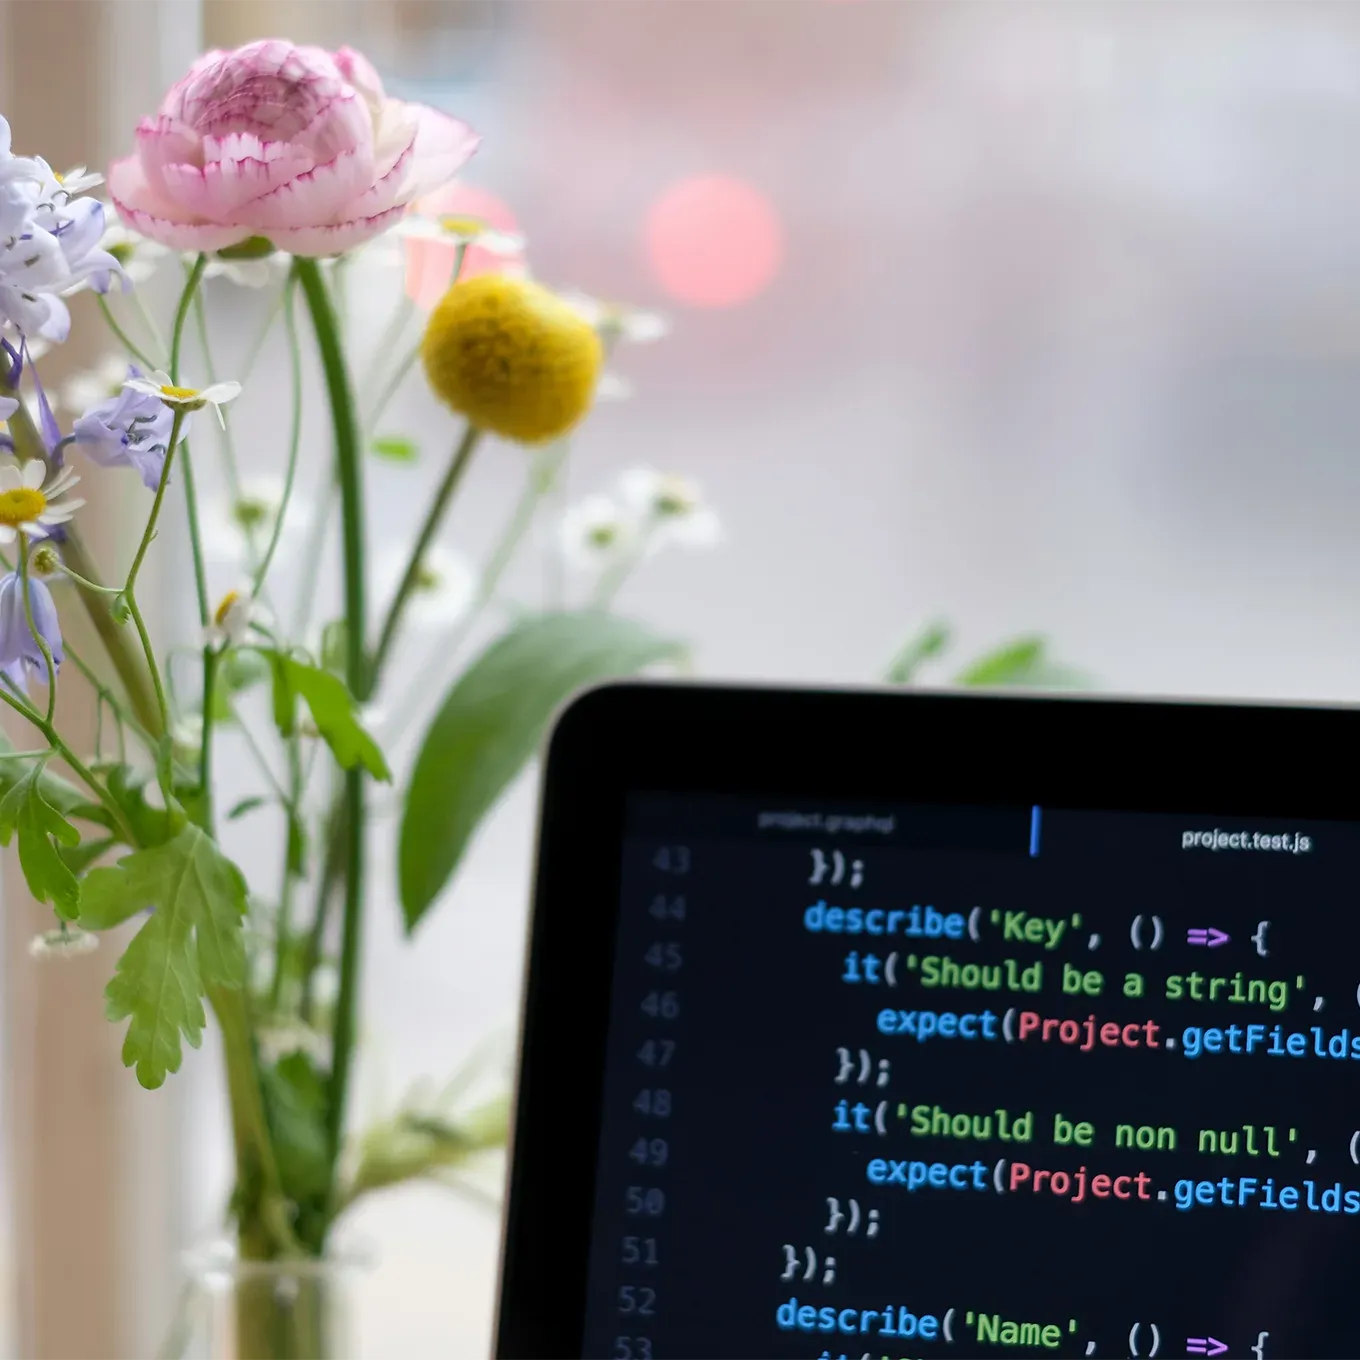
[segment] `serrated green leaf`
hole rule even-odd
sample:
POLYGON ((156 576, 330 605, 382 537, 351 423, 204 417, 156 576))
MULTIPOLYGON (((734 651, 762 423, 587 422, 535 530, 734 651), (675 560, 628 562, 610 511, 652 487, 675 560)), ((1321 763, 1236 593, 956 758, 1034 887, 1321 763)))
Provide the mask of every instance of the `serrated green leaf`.
POLYGON ((949 626, 942 621, 934 621, 906 641, 890 663, 885 676, 886 683, 907 685, 915 679, 917 672, 922 665, 941 654, 949 645, 951 634, 949 626))
POLYGON ((384 436, 373 439, 370 447, 373 453, 377 456, 393 462, 408 463, 418 461, 418 446, 411 438, 399 436, 384 436))
MULTIPOLYGON (((91 821, 112 829, 110 815, 106 809, 77 787, 44 768, 39 775, 41 792, 45 802, 66 817, 91 821)), ((33 769, 33 759, 11 759, 6 756, 15 749, 8 737, 0 731, 0 798, 4 797, 21 781, 29 777, 33 769)))
POLYGON ((353 699, 343 681, 331 672, 279 653, 271 653, 275 690, 275 718, 282 732, 287 733, 280 719, 290 722, 296 695, 306 703, 320 736, 326 741, 341 768, 348 770, 361 764, 376 780, 387 781, 392 777, 380 748, 358 720, 353 699))
POLYGON ((246 882, 237 868, 200 828, 187 824, 174 838, 161 845, 126 856, 115 865, 93 870, 84 881, 79 924, 90 930, 105 930, 148 908, 152 912, 120 958, 105 993, 110 1020, 131 1019, 123 1046, 123 1064, 136 1068, 138 1081, 149 1090, 160 1086, 182 1063, 181 1036, 195 1047, 200 1045, 205 1018, 202 1000, 208 987, 239 988, 244 984, 246 965, 242 923, 246 908, 246 882))
POLYGON ((638 624, 603 612, 543 614, 521 622, 488 647, 455 682, 423 740, 405 798, 399 845, 400 894, 408 932, 414 929, 454 873, 479 823, 535 752, 554 712, 576 690, 603 679, 634 673, 651 664, 679 658, 684 648, 638 624))
POLYGON ((42 763, 30 762, 30 770, 0 799, 0 845, 8 846, 17 835, 18 858, 30 891, 37 900, 50 904, 63 920, 74 920, 79 912, 80 887, 75 874, 59 853, 59 846, 70 850, 80 844, 80 832, 44 796, 42 763))

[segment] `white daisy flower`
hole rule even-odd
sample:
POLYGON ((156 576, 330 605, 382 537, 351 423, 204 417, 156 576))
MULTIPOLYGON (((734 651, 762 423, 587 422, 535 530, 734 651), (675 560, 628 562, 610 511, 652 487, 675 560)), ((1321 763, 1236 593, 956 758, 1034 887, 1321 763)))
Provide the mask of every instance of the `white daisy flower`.
POLYGON ((168 248, 131 230, 120 221, 112 207, 107 207, 105 214, 106 227, 99 248, 111 255, 122 265, 127 277, 135 283, 141 283, 155 275, 164 259, 172 253, 168 248))
POLYGON ((402 219, 391 232, 392 236, 420 239, 437 240, 456 245, 475 246, 495 255, 510 257, 523 253, 526 243, 523 234, 499 230, 476 216, 450 214, 428 217, 413 213, 402 219))
POLYGON ((636 552, 642 538, 640 517, 610 497, 596 494, 585 497, 565 511, 559 527, 559 541, 564 558, 571 567, 584 572, 598 573, 627 559, 636 552))
POLYGON ((213 614, 212 621, 204 632, 204 644, 223 648, 239 645, 247 639, 253 626, 258 623, 267 625, 269 621, 264 609, 244 590, 231 590, 224 595, 213 614))
POLYGON ((48 471, 41 459, 29 459, 21 465, 12 463, 0 468, 0 545, 14 544, 20 532, 32 539, 46 538, 52 526, 66 523, 85 502, 82 498, 71 498, 64 495, 81 480, 69 465, 58 470, 44 483, 48 471))
POLYGON ((692 548, 707 548, 717 543, 722 535, 717 514, 704 502, 701 491, 693 482, 674 474, 661 473, 649 468, 637 468, 625 472, 620 479, 620 496, 624 505, 644 520, 649 539, 649 548, 655 549, 669 542, 692 548))
POLYGON ((29 943, 28 951, 31 957, 65 959, 81 956, 89 953, 98 947, 99 939, 97 935, 70 925, 64 925, 59 928, 36 935, 29 943))
POLYGON ((54 180, 69 197, 80 194, 104 184, 104 176, 96 172, 89 172, 86 166, 81 165, 65 172, 54 174, 54 180))
POLYGON ((562 300, 598 331, 606 341, 623 340, 632 343, 652 343, 666 336, 671 328, 668 318, 661 314, 618 304, 607 303, 578 291, 568 291, 561 294, 562 300))
MULTIPOLYGON (((220 496, 211 500, 203 508, 203 529, 205 542, 224 557, 239 558, 245 551, 251 537, 260 551, 270 538, 282 507, 286 483, 282 477, 266 476, 242 479, 239 497, 220 496)), ((284 539, 305 530, 311 521, 312 513, 296 484, 284 516, 284 539)))
MULTIPOLYGON (((412 624, 434 628, 454 624, 466 614, 476 595, 479 577, 471 564, 460 555, 437 544, 428 549, 422 560, 412 593, 407 602, 405 616, 412 624)), ((391 553, 381 559, 375 572, 378 598, 389 600, 393 598, 405 571, 407 559, 403 554, 391 553)))
POLYGON ((76 373, 56 391, 56 403, 59 408, 69 412, 82 414, 91 408, 118 395, 128 377, 128 364, 126 359, 112 353, 101 359, 93 368, 76 373))
POLYGON ((158 397, 162 403, 173 410, 193 413, 208 405, 212 407, 221 426, 226 426, 220 407, 241 394, 241 384, 234 381, 219 382, 202 389, 197 389, 175 385, 167 374, 157 370, 149 377, 141 376, 127 379, 125 386, 132 390, 158 397))

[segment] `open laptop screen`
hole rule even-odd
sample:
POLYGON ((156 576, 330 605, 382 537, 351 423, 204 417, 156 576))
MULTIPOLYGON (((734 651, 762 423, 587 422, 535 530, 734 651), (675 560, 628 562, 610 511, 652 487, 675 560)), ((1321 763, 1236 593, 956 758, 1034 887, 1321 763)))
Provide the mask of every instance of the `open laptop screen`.
POLYGON ((590 1259, 586 1353, 604 1355, 1248 1355, 1299 1355, 1360 1334, 1352 1286, 1360 1208, 1360 911, 1360 829, 1349 825, 1052 808, 779 802, 646 794, 628 800, 590 1259))

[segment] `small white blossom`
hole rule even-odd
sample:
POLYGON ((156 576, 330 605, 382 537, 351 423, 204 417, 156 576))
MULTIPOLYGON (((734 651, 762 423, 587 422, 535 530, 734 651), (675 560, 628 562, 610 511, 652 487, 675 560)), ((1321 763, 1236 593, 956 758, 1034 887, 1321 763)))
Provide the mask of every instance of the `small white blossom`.
MULTIPOLYGON (((478 582, 477 573, 465 558, 439 545, 433 545, 426 551, 405 609, 405 618, 415 626, 437 627, 451 625, 464 616, 475 598, 478 582)), ((404 574, 407 559, 404 554, 390 553, 381 560, 376 571, 379 600, 393 598, 404 574)))
POLYGON ((119 220, 110 206, 106 206, 105 215, 106 227, 100 242, 101 249, 118 260, 128 278, 136 284, 152 278, 162 263, 172 252, 166 247, 131 230, 119 220))
POLYGON ((55 526, 66 524, 86 501, 65 494, 81 480, 68 464, 47 477, 47 467, 41 459, 29 459, 21 465, 11 463, 0 467, 0 544, 13 544, 21 532, 30 539, 44 539, 55 526))
POLYGON ((220 407, 236 398, 242 390, 240 383, 233 381, 218 382, 202 389, 175 385, 167 374, 157 370, 149 377, 140 376, 127 379, 125 386, 131 390, 157 397, 171 410, 192 413, 211 405, 220 425, 226 426, 220 407))
POLYGON ((526 243, 523 234, 496 229, 482 219, 470 215, 446 214, 430 217, 412 213, 403 218, 392 230, 391 235, 411 239, 437 240, 453 245, 474 246, 495 255, 509 257, 521 255, 526 243))
MULTIPOLYGON (((221 496, 210 499, 204 507, 202 524, 205 544, 221 557, 234 560, 242 557, 251 538, 261 552, 272 534, 282 507, 286 483, 282 477, 260 476, 241 480, 239 497, 221 496)), ((307 501, 296 485, 284 513, 283 545, 289 537, 306 529, 312 517, 307 501)))
POLYGON ((657 472, 649 468, 637 468, 625 472, 619 481, 622 502, 645 522, 650 546, 656 549, 668 543, 694 548, 707 548, 715 545, 721 539, 721 527, 716 513, 704 502, 701 491, 695 483, 677 475, 657 472))
POLYGON ((582 572, 598 573, 635 555, 641 542, 641 525, 638 517, 625 506, 605 495, 595 494, 584 498, 564 512, 559 528, 559 539, 562 552, 568 565, 582 572))
POLYGON ((264 1025, 257 1032, 256 1036, 261 1060, 271 1067, 290 1054, 302 1052, 320 1067, 330 1063, 330 1048, 326 1036, 298 1021, 284 1020, 275 1025, 264 1025))
MULTIPOLYGON (((284 280, 291 265, 291 259, 285 252, 274 251, 260 256, 244 258, 224 258, 218 254, 210 257, 203 274, 204 279, 223 278, 239 287, 261 289, 284 280)), ((185 258, 191 263, 198 257, 190 255, 185 258)))
POLYGON ((66 925, 37 935, 30 941, 28 949, 32 958, 69 959, 87 954, 98 948, 99 940, 97 935, 83 930, 75 926, 66 925))
POLYGON ((231 590, 224 595, 214 612, 212 621, 204 632, 204 641, 206 645, 226 648, 239 645, 247 639, 253 627, 257 624, 268 625, 269 621, 262 608, 245 590, 231 590))
POLYGON ((661 314, 617 304, 607 303, 580 292, 568 291, 561 295, 563 300, 600 333, 606 341, 620 340, 637 344, 653 343, 669 334, 671 327, 668 318, 661 314))

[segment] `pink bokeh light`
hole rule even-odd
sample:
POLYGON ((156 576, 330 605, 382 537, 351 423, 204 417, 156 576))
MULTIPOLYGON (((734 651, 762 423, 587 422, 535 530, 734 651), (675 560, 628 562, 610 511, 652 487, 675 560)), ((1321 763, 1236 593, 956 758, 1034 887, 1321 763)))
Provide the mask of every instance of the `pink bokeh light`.
MULTIPOLYGON (((455 242, 412 237, 404 240, 407 294, 420 309, 428 312, 440 301, 452 281, 457 249, 455 242)), ((473 217, 500 232, 519 235, 519 227, 511 207, 489 191, 458 181, 416 202, 413 210, 424 217, 435 218, 446 215, 473 217)), ((471 245, 467 251, 460 277, 466 278, 488 272, 508 272, 523 268, 523 255, 506 256, 471 245)))
POLYGON ((672 184, 652 205, 645 227, 646 252, 655 276, 667 294, 681 303, 704 308, 730 307, 750 300, 766 288, 778 273, 784 254, 783 232, 776 210, 762 193, 742 179, 713 175, 685 179, 672 184))

